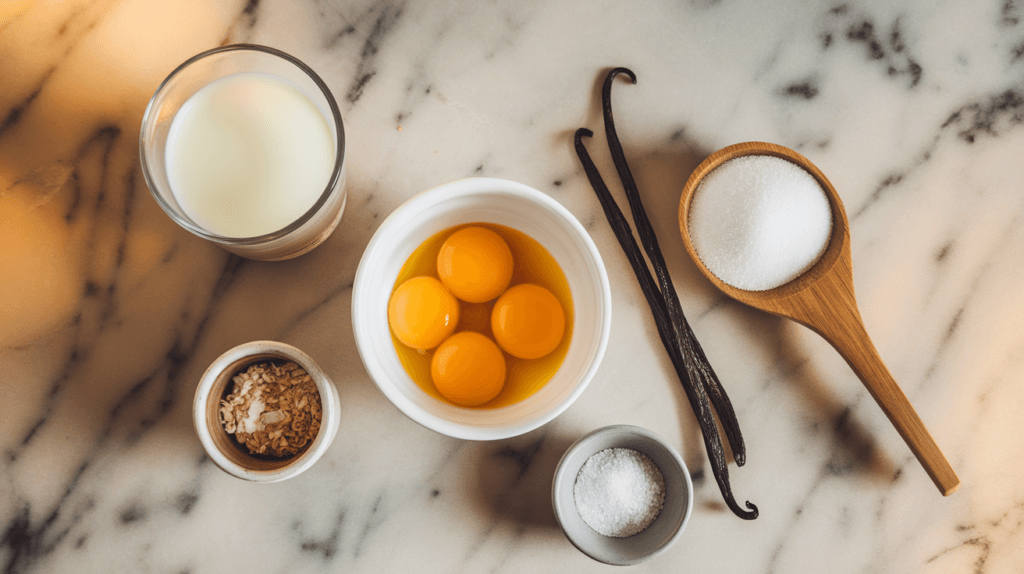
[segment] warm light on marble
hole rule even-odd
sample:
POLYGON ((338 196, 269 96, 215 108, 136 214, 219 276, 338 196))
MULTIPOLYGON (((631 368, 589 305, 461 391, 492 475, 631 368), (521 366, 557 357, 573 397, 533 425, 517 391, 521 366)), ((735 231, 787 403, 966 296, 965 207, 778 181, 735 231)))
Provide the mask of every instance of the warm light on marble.
POLYGON ((238 0, 0 2, 0 547, 0 571, 12 573, 155 572, 566 572, 615 570, 586 558, 564 538, 551 511, 550 482, 561 454, 575 439, 603 425, 631 424, 651 429, 678 449, 694 476, 694 509, 685 533, 673 548, 630 572, 1024 572, 1024 88, 1024 3, 999 0, 932 2, 570 2, 565 0, 425 2, 238 0), (613 294, 612 336, 602 366, 582 396, 556 420, 517 439, 477 444, 444 437, 415 424, 393 407, 370 380, 355 349, 350 314, 353 273, 372 234, 391 211, 421 190, 471 175, 520 181, 558 200, 586 226, 606 262, 613 294), (272 45, 308 63, 332 89, 345 119, 348 205, 338 231, 316 250, 295 260, 271 263, 242 260, 176 226, 156 205, 140 173, 137 139, 143 111, 156 86, 176 65, 201 50, 236 41, 272 45), (856 299, 875 345, 963 482, 959 492, 943 499, 858 379, 833 349, 808 329, 733 303, 704 280, 683 249, 676 223, 679 194, 691 170, 715 149, 751 139, 778 143, 803 153, 829 176, 849 212, 856 299), (236 344, 263 339, 284 341, 307 352, 337 384, 341 403, 341 429, 327 454, 305 474, 277 485, 248 484, 223 473, 206 458, 192 427, 191 398, 209 362, 236 344), (688 317, 732 399, 747 445, 747 465, 729 467, 736 499, 758 504, 761 517, 747 523, 727 510, 710 472, 699 431, 635 279, 573 151, 572 134, 581 126, 596 131, 587 146, 623 209, 627 207, 606 147, 600 115, 599 84, 613 65, 635 70, 639 83, 618 82, 613 93, 617 128, 688 317))

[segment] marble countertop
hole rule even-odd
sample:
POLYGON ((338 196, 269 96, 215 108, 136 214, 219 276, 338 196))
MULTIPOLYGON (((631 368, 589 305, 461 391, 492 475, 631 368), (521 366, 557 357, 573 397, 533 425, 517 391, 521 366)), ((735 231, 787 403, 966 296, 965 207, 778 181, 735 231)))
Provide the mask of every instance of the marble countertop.
POLYGON ((637 572, 1019 572, 1024 570, 1024 66, 1024 4, 1013 0, 860 2, 612 1, 336 1, 70 0, 0 3, 0 503, 0 570, 9 573, 154 572, 433 572, 612 571, 575 550, 558 528, 549 502, 552 471, 567 446, 590 430, 616 423, 638 424, 663 436, 683 454, 695 481, 695 508, 686 532, 671 551, 630 569, 637 572), (407 419, 374 387, 355 349, 351 325, 351 286, 360 255, 383 218, 412 194, 474 174, 512 179, 542 190, 570 210, 588 229, 607 265, 613 291, 613 331, 601 369, 578 401, 554 421, 522 437, 495 442, 465 442, 436 434, 407 419), (301 58, 323 77, 339 101, 348 133, 348 206, 339 230, 311 254, 284 263, 241 260, 177 227, 156 205, 140 173, 137 137, 146 101, 169 71, 196 52, 235 41, 268 44, 301 58), (753 139, 795 148, 818 165, 838 189, 849 213, 856 292, 868 333, 962 480, 961 490, 943 498, 851 370, 832 348, 809 330, 729 301, 700 275, 683 250, 675 219, 680 192, 689 172, 715 149, 753 139), (244 483, 219 470, 205 456, 192 427, 191 402, 199 376, 213 359, 232 346, 256 339, 281 340, 307 351, 336 382, 343 405, 339 436, 321 461, 296 479, 270 485, 244 483), (578 126, 599 132, 587 145, 621 205, 626 206, 603 135, 597 88, 613 65, 633 68, 640 81, 615 88, 617 127, 688 317, 731 397, 747 442, 747 465, 729 467, 736 499, 757 504, 761 517, 745 522, 727 510, 710 472, 697 426, 639 289, 571 147, 578 126))

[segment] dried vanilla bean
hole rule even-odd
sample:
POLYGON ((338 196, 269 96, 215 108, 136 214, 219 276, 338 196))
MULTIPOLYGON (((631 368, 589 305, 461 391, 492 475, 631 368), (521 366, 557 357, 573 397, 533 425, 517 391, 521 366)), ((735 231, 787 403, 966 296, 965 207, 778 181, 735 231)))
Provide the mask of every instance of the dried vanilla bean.
POLYGON ((627 221, 605 185, 582 142, 582 136, 591 137, 594 133, 584 128, 577 130, 575 137, 575 148, 590 182, 601 203, 606 216, 637 277, 654 317, 659 333, 700 425, 714 475, 727 505, 738 517, 751 520, 758 516, 758 508, 747 500, 746 505, 749 510, 742 509, 732 495, 724 452, 709 399, 714 402, 738 464, 742 465, 745 458, 742 439, 732 406, 683 315, 654 234, 645 213, 614 130, 610 104, 610 83, 618 73, 626 73, 635 80, 635 75, 623 68, 616 68, 609 75, 603 88, 606 128, 613 157, 627 191, 638 232, 659 277, 661 292, 652 277, 627 221))
MULTIPOLYGON (((635 74, 627 68, 619 67, 610 71, 605 80, 602 92, 602 103, 606 135, 610 151, 628 200, 637 232, 658 278, 664 305, 662 312, 667 314, 672 325, 676 340, 692 348, 697 355, 696 359, 686 362, 689 374, 704 386, 721 422, 738 466, 745 465, 745 446, 733 407, 719 379, 704 354, 684 315, 661 252, 656 235, 648 219, 637 188, 615 130, 611 102, 611 87, 617 74, 625 74, 635 85, 636 81, 635 74)), ((684 356, 692 354, 684 349, 684 356)))

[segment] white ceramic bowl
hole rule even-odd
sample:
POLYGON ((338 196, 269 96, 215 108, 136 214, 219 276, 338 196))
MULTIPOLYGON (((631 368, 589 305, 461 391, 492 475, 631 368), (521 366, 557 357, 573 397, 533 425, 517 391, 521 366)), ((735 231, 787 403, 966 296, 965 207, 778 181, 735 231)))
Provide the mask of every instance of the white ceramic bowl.
POLYGON ((580 550, 595 560, 614 565, 633 565, 664 552, 681 536, 691 514, 693 503, 693 486, 686 465, 677 451, 657 435, 643 428, 627 425, 616 425, 599 429, 583 437, 567 449, 556 470, 552 486, 552 503, 556 518, 570 542, 580 550), (575 482, 582 467, 590 457, 608 448, 628 448, 647 455, 660 470, 665 481, 665 499, 663 508, 655 520, 644 530, 632 536, 621 538, 610 537, 599 534, 586 524, 576 509, 574 491, 575 482))
POLYGON ((604 264, 594 243, 577 219, 563 206, 545 194, 523 184, 494 178, 473 178, 451 182, 416 195, 396 209, 379 227, 363 254, 353 283, 352 320, 358 351, 372 379, 388 399, 413 420, 436 432, 466 440, 494 440, 516 436, 540 427, 567 409, 592 379, 604 354, 611 329, 611 292, 604 264), (453 226, 475 222, 495 223, 513 228, 541 243, 559 263, 569 284, 574 308, 574 327, 567 355, 552 379, 539 391, 518 403, 497 409, 474 409, 455 406, 428 395, 407 375, 392 344, 387 315, 388 301, 401 267, 416 248, 433 235, 453 226))
POLYGON ((218 467, 235 477, 255 482, 276 482, 297 476, 312 466, 326 451, 336 436, 340 420, 340 407, 338 393, 333 383, 310 357, 295 347, 283 343, 270 341, 254 341, 230 349, 213 362, 201 378, 194 400, 194 422, 197 433, 207 454, 218 467), (295 361, 311 376, 320 394, 322 409, 321 429, 308 448, 292 457, 278 460, 250 455, 245 447, 237 443, 233 436, 224 431, 218 416, 221 401, 233 377, 250 366, 263 361, 295 361))

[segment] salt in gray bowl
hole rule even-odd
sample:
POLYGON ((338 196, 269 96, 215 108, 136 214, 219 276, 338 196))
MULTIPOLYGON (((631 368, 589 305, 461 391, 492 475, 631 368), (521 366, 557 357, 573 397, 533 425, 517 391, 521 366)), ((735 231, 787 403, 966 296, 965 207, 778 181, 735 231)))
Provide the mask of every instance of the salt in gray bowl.
POLYGON ((585 554, 597 561, 614 565, 634 565, 664 552, 680 537, 690 516, 693 504, 693 485, 686 466, 678 452, 657 435, 643 428, 627 425, 616 425, 599 429, 581 438, 566 451, 559 463, 554 476, 552 488, 552 503, 556 518, 570 542, 585 554), (592 455, 609 448, 628 448, 644 454, 651 459, 661 472, 665 481, 665 499, 663 508, 655 520, 642 532, 626 538, 602 536, 585 523, 576 508, 574 494, 574 484, 581 468, 592 455))

